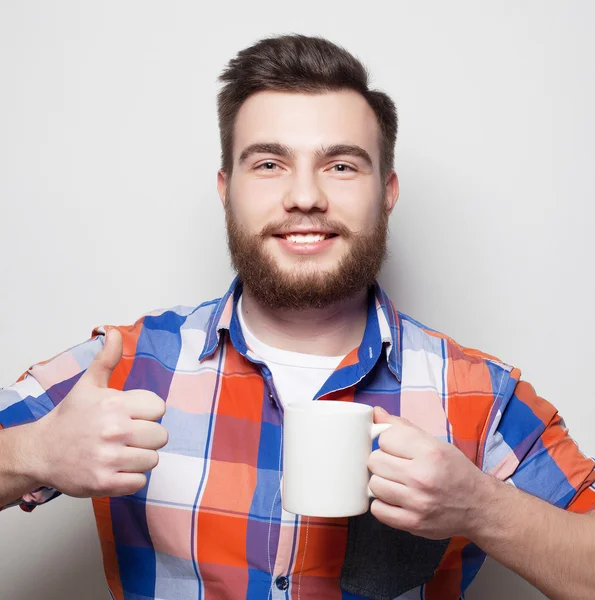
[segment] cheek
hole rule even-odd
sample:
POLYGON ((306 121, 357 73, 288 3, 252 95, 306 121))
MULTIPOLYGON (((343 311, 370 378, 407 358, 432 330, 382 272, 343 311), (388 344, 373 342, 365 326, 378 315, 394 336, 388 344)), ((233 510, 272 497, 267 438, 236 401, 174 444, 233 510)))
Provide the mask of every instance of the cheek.
POLYGON ((272 178, 261 178, 239 175, 232 184, 231 189, 232 196, 239 199, 244 204, 257 206, 257 204, 261 206, 279 204, 287 191, 285 181, 281 178, 272 178))
POLYGON ((278 211, 280 206, 279 197, 271 188, 273 186, 258 185, 262 183, 248 180, 244 181, 238 180, 232 185, 228 201, 231 199, 232 208, 237 221, 246 229, 252 232, 259 231, 274 218, 278 211))
POLYGON ((375 223, 378 218, 381 205, 380 192, 372 179, 363 178, 359 180, 335 180, 327 181, 325 187, 325 193, 329 202, 329 213, 333 213, 334 218, 340 219, 347 225, 354 229, 365 228, 375 223))

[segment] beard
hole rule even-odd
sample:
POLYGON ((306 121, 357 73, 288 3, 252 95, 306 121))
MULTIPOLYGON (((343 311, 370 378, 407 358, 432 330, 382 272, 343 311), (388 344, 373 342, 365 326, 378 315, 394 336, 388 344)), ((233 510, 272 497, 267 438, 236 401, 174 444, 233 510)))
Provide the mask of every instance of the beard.
POLYGON ((356 233, 352 232, 342 224, 328 219, 322 215, 306 216, 302 214, 291 214, 286 221, 268 224, 259 234, 249 234, 236 219, 233 211, 231 198, 227 196, 225 204, 225 212, 228 246, 233 266, 244 286, 248 288, 260 304, 269 309, 281 309, 300 310, 325 308, 338 301, 351 298, 373 285, 387 254, 388 213, 382 209, 375 224, 367 231, 356 233), (294 259, 300 263, 295 269, 287 270, 279 267, 275 260, 265 249, 265 242, 276 232, 289 231, 298 224, 330 230, 341 236, 348 245, 347 252, 332 269, 324 270, 319 269, 310 255, 296 255, 294 259))

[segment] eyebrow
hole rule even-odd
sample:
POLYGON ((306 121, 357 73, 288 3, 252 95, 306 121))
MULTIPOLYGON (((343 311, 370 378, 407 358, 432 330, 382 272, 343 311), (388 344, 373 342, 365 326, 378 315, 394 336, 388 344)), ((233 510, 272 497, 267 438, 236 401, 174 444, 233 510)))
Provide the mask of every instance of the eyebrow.
MULTIPOLYGON (((319 148, 316 153, 317 158, 330 158, 342 155, 348 155, 360 158, 370 167, 374 166, 372 160, 368 152, 358 145, 342 144, 334 144, 329 146, 319 148)), ((288 146, 283 144, 271 142, 251 144, 243 150, 239 158, 240 164, 247 160, 252 154, 270 154, 287 158, 294 158, 296 153, 288 146)))
POLYGON ((272 143, 255 143, 250 145, 243 150, 239 158, 239 162, 240 164, 248 159, 252 154, 273 154, 277 156, 290 158, 294 157, 294 153, 290 147, 283 144, 270 142, 272 143))
POLYGON ((317 156, 321 158, 330 158, 342 155, 349 155, 360 158, 366 162, 369 167, 373 166, 372 160, 368 152, 358 145, 340 144, 336 144, 329 146, 320 148, 317 153, 317 156))

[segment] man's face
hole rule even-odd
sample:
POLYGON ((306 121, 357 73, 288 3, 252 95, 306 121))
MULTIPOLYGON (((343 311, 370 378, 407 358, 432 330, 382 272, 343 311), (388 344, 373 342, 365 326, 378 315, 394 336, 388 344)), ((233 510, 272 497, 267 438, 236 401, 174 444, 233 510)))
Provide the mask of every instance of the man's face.
POLYGON ((398 185, 394 173, 383 182, 380 175, 379 129, 374 113, 363 97, 352 91, 333 92, 315 95, 266 91, 253 95, 242 105, 235 122, 233 152, 233 172, 231 178, 219 173, 219 191, 225 205, 229 247, 233 262, 243 282, 260 301, 272 308, 320 308, 342 298, 351 297, 372 283, 377 274, 385 254, 388 216, 397 199, 398 185))

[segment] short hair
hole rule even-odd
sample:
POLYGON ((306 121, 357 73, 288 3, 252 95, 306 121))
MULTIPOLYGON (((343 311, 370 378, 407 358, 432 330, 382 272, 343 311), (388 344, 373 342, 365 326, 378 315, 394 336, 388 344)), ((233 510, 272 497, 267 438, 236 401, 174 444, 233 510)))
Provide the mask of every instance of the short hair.
POLYGON ((262 39, 251 46, 240 51, 237 56, 231 59, 219 78, 224 84, 218 95, 218 113, 221 147, 221 168, 231 175, 233 166, 233 134, 236 117, 241 106, 252 95, 264 90, 312 94, 343 90, 353 90, 364 97, 374 112, 380 129, 380 171, 383 178, 393 169, 394 153, 398 122, 395 103, 385 92, 369 89, 369 75, 365 66, 348 51, 324 38, 292 34, 262 39))

